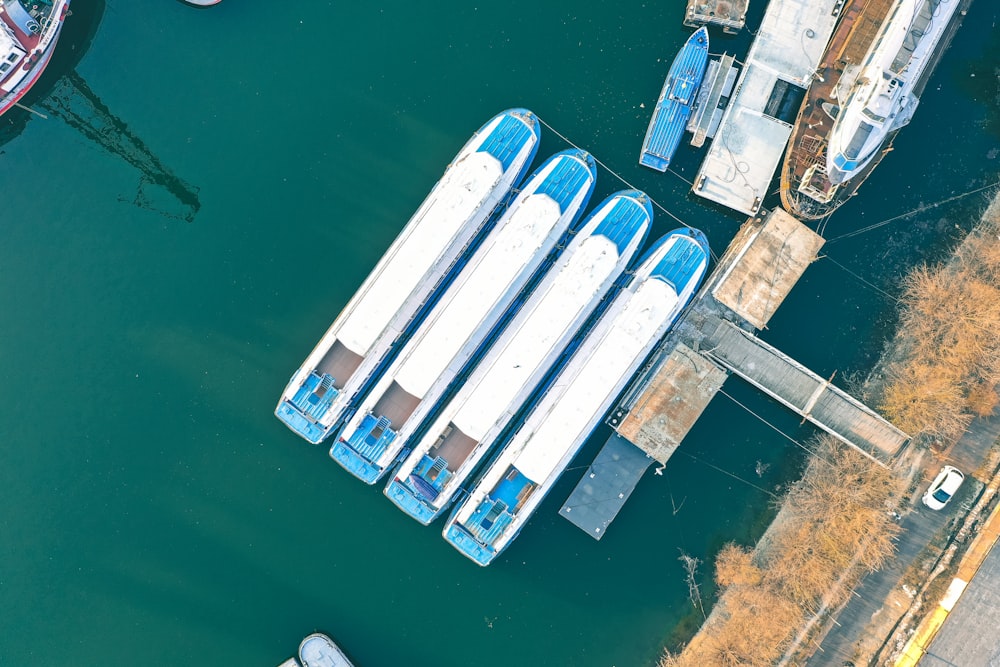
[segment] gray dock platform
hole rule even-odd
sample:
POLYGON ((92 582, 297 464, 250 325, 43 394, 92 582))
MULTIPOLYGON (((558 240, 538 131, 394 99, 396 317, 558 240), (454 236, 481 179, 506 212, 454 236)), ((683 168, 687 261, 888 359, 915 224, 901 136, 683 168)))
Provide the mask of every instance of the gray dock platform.
POLYGON ((634 489, 642 475, 652 462, 642 451, 617 434, 613 434, 607 441, 559 512, 565 518, 595 539, 600 540, 634 489))
POLYGON ((801 103, 831 36, 843 0, 772 0, 769 4, 759 31, 751 47, 735 92, 724 112, 718 132, 694 182, 695 194, 749 215, 753 214, 759 209, 780 161, 801 103))
POLYGON ((909 439, 907 435, 882 418, 878 414, 837 387, 749 333, 721 319, 711 338, 705 341, 711 345, 705 354, 823 430, 884 465, 892 461, 909 439))
POLYGON ((686 129, 693 134, 690 144, 695 147, 701 147, 707 139, 714 138, 721 121, 725 105, 721 102, 731 95, 738 72, 734 65, 735 57, 724 53, 720 59, 709 61, 705 77, 695 102, 693 113, 686 129))

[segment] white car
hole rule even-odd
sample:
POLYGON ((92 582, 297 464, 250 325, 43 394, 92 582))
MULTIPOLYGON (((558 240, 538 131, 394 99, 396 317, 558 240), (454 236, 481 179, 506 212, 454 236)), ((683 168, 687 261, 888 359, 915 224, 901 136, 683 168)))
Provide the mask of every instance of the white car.
POLYGON ((941 510, 954 495, 964 480, 964 473, 952 466, 946 464, 938 474, 922 497, 923 504, 934 510, 941 510))

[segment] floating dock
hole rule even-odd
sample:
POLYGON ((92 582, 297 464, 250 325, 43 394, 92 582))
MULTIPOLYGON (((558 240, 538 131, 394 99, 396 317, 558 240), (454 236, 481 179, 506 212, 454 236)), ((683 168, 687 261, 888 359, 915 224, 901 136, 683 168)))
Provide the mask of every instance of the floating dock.
POLYGON ((696 27, 708 25, 716 25, 721 27, 726 34, 737 34, 744 26, 749 0, 688 0, 685 16, 683 24, 690 27, 696 27))
POLYGON ((559 512, 591 536, 600 539, 632 490, 623 488, 623 480, 637 480, 653 460, 664 466, 730 373, 739 375, 825 431, 884 466, 893 461, 908 441, 908 436, 845 392, 754 336, 754 330, 763 329, 824 244, 821 237, 784 211, 779 209, 750 219, 741 229, 690 308, 619 401, 606 421, 616 431, 559 512), (621 469, 614 476, 598 474, 610 455, 621 469), (622 440, 629 442, 635 451, 624 454, 622 440))
POLYGON ((759 210, 781 158, 799 108, 832 33, 843 0, 771 0, 748 56, 735 92, 722 117, 718 132, 694 182, 695 194, 751 216, 759 210))

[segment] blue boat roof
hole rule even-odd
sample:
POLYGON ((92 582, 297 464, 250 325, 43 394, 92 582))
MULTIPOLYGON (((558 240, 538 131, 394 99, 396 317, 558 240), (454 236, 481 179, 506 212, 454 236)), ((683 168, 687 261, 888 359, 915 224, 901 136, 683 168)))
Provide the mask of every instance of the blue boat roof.
POLYGON ((704 76, 708 59, 708 34, 704 26, 691 35, 672 62, 644 139, 640 157, 640 164, 659 170, 665 171, 678 147, 691 112, 691 104, 704 76))
POLYGON ((495 118, 502 117, 501 121, 483 141, 478 150, 480 152, 485 152, 497 158, 502 164, 504 171, 508 169, 527 142, 532 141, 533 145, 530 158, 524 162, 524 170, 530 165, 538 148, 540 135, 540 127, 537 117, 527 109, 509 109, 490 120, 484 127, 492 123, 495 118))
POLYGON ((673 286, 678 293, 689 280, 703 262, 708 263, 709 249, 707 239, 701 231, 691 228, 682 228, 668 233, 658 241, 643 260, 644 261, 672 238, 681 237, 689 238, 694 242, 674 243, 651 271, 649 276, 663 281, 673 286))
POLYGON ((577 149, 571 149, 553 155, 533 174, 532 178, 538 175, 552 163, 556 163, 555 167, 536 188, 535 192, 547 195, 559 204, 561 212, 565 212, 576 196, 580 191, 586 189, 586 195, 579 210, 583 210, 593 190, 596 180, 596 164, 593 157, 585 151, 577 149))
POLYGON ((612 209, 594 231, 594 235, 603 235, 616 244, 619 254, 624 253, 637 234, 641 234, 638 246, 642 245, 648 232, 653 216, 652 206, 648 197, 643 192, 636 190, 628 190, 612 194, 591 213, 581 226, 585 226, 596 213, 601 210, 607 201, 618 198, 612 209))

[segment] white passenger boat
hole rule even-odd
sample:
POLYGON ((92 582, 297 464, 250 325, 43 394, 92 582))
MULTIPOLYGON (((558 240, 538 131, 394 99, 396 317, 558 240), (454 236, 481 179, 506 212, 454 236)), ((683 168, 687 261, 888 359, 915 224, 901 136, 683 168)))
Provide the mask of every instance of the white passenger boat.
POLYGON ((320 443, 340 424, 352 401, 391 358, 395 340, 413 330, 469 250, 470 243, 484 230, 494 210, 526 173, 536 152, 540 136, 538 119, 525 109, 512 109, 495 116, 469 140, 354 296, 288 383, 274 413, 292 430, 311 443, 320 443))
POLYGON ((626 287, 617 295, 553 380, 466 498, 454 511, 443 529, 444 538, 466 556, 482 566, 488 565, 516 536, 656 344, 678 318, 705 275, 708 264, 708 244, 702 232, 684 228, 667 234, 648 254, 626 287))

